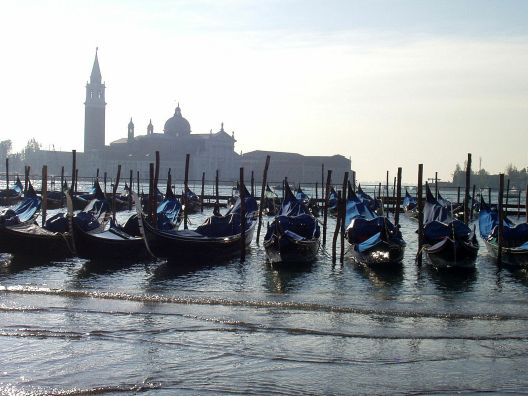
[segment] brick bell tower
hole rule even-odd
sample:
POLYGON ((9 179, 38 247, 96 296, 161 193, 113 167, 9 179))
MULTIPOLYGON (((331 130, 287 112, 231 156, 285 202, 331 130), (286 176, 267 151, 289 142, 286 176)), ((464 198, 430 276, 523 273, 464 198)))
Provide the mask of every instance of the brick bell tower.
POLYGON ((105 84, 103 83, 98 60, 98 48, 96 48, 96 52, 90 79, 86 86, 85 112, 84 135, 84 152, 96 150, 103 150, 105 146, 105 109, 106 105, 105 98, 105 84))

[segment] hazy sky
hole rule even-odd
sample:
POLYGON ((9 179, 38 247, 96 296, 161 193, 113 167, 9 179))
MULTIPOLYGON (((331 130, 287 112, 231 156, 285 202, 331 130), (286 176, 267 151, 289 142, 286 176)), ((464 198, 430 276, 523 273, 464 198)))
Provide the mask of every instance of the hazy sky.
POLYGON ((61 150, 83 149, 83 134, 85 85, 90 75, 96 45, 99 49, 101 72, 107 86, 106 143, 126 136, 130 116, 134 119, 136 134, 144 134, 150 118, 159 133, 178 102, 194 133, 217 131, 223 121, 227 132, 235 131, 237 151, 267 150, 300 152, 309 155, 341 154, 351 158, 360 181, 382 180, 387 169, 393 174, 402 165, 404 180, 415 181, 418 163, 423 162, 427 178, 438 171, 441 179, 449 179, 457 161, 462 164, 470 151, 477 169, 482 158, 482 167, 492 172, 502 171, 511 162, 522 168, 528 165, 528 1, 424 1, 281 0, 97 1, 13 1, 0 2, 1 74, 1 140, 11 139, 17 151, 33 136, 46 148, 52 144, 61 150))

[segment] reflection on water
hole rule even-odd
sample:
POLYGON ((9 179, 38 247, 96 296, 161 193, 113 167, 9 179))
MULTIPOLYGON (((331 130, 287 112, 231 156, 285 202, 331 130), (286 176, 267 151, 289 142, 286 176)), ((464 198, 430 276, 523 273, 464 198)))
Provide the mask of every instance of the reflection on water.
POLYGON ((271 293, 281 294, 291 292, 300 277, 302 277, 312 271, 313 263, 301 263, 289 265, 280 265, 272 264, 266 261, 265 266, 266 271, 265 274, 265 280, 264 284, 267 290, 271 293))
POLYGON ((467 269, 462 268, 436 269, 431 266, 426 266, 425 269, 439 291, 446 292, 467 292, 473 290, 473 287, 477 279, 477 271, 475 268, 467 269))

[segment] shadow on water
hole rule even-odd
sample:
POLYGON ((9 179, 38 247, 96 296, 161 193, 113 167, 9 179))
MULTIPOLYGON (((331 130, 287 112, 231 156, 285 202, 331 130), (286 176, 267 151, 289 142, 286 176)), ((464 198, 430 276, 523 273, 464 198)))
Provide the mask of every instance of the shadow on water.
POLYGON ((265 275, 265 280, 264 285, 270 293, 277 293, 281 294, 290 292, 294 287, 298 280, 305 275, 311 273, 313 268, 313 262, 288 265, 280 265, 272 264, 266 261, 265 266, 266 270, 265 275))
POLYGON ((77 272, 77 278, 85 278, 89 277, 93 275, 102 275, 109 274, 117 272, 128 269, 133 266, 146 262, 132 259, 125 259, 121 260, 111 259, 91 259, 83 262, 81 266, 77 272))
POLYGON ((456 268, 444 269, 436 269, 429 265, 425 265, 421 270, 427 272, 433 283, 439 291, 458 292, 463 292, 472 291, 477 278, 477 271, 475 268, 467 269, 456 268))
POLYGON ((239 257, 232 257, 234 258, 206 260, 181 261, 175 260, 167 261, 163 261, 151 271, 152 275, 151 281, 155 282, 161 282, 181 277, 185 277, 197 273, 214 269, 220 267, 225 267, 230 265, 239 263, 239 257))
POLYGON ((404 278, 404 266, 400 263, 396 263, 393 265, 381 267, 382 266, 370 266, 350 260, 350 264, 354 270, 356 272, 365 279, 368 279, 372 284, 378 288, 397 288, 402 285, 404 278))
POLYGON ((39 257, 32 255, 24 256, 26 255, 14 255, 6 253, 2 253, 0 256, 0 275, 10 275, 37 268, 41 268, 60 265, 62 263, 69 260, 59 261, 43 257, 39 257))

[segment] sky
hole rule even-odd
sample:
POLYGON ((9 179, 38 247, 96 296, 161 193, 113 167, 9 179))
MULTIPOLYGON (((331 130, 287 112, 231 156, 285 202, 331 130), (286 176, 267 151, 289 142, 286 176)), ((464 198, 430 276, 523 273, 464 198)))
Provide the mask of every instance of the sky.
POLYGON ((17 152, 33 137, 46 148, 83 151, 85 86, 90 76, 96 46, 106 91, 106 144, 126 136, 129 119, 133 118, 136 134, 145 134, 150 119, 158 133, 178 103, 194 134, 219 130, 222 122, 226 131, 235 133, 237 153, 258 150, 287 151, 310 155, 343 155, 351 159, 358 181, 384 180, 387 169, 394 176, 398 167, 403 167, 403 181, 416 181, 418 164, 423 162, 425 177, 438 176, 449 181, 457 163, 463 165, 468 153, 472 153, 474 169, 484 168, 493 174, 504 170, 510 162, 520 168, 528 166, 528 1, 456 0, 435 1, 417 0, 318 0, 201 0, 99 1, 5 0, 0 3, 1 62, 0 140, 11 139, 17 152))

